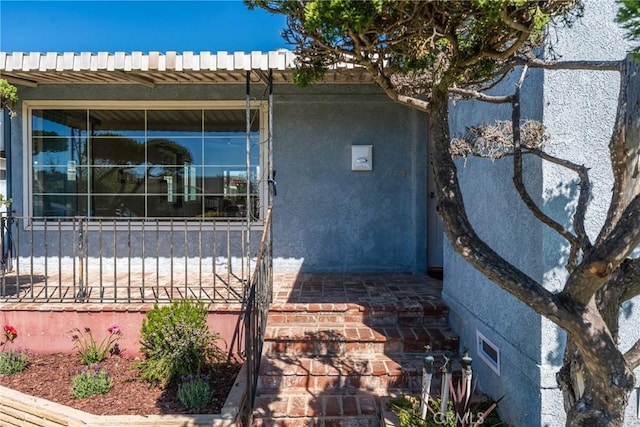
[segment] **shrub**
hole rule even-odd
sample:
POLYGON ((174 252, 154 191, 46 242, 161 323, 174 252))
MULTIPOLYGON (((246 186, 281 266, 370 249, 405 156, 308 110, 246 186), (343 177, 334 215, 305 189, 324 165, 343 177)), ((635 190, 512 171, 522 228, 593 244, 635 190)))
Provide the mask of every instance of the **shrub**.
POLYGON ((78 354, 81 358, 82 364, 89 365, 99 363, 105 359, 108 354, 117 354, 119 351, 117 342, 121 337, 121 331, 119 327, 115 325, 107 329, 108 335, 98 343, 95 339, 91 330, 89 327, 85 327, 83 332, 77 327, 68 332, 71 333, 73 342, 78 354))
POLYGON ((0 352, 0 375, 10 375, 21 372, 26 368, 28 362, 28 358, 27 354, 19 351, 12 351, 0 352))
POLYGON ((182 381, 178 389, 178 398, 181 404, 187 408, 191 409, 195 408, 199 408, 207 404, 211 399, 212 395, 208 376, 197 376, 190 375, 181 377, 182 381))
POLYGON ((2 351, 0 353, 0 375, 10 375, 21 372, 24 370, 28 362, 28 357, 26 353, 14 350, 6 351, 6 345, 13 342, 19 336, 16 328, 10 325, 5 325, 3 328, 3 341, 1 344, 2 351))
POLYGON ((99 394, 106 394, 111 389, 112 381, 108 373, 104 370, 97 368, 93 369, 83 370, 72 377, 72 394, 73 398, 85 398, 92 395, 99 394))
POLYGON ((216 333, 211 333, 206 322, 208 311, 208 305, 190 300, 176 300, 172 304, 160 307, 156 304, 153 309, 148 312, 142 323, 141 336, 141 352, 146 358, 139 364, 142 378, 150 382, 166 387, 169 383, 189 374, 198 375, 205 364, 221 357, 221 351, 214 345, 220 336, 216 333))

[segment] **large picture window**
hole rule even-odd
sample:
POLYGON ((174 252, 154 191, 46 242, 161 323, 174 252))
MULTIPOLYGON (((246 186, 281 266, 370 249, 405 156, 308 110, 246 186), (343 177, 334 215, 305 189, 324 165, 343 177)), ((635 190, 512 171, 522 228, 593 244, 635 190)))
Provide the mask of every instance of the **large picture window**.
POLYGON ((30 109, 31 157, 31 198, 33 217, 172 217, 245 218, 248 209, 252 219, 260 219, 261 169, 261 109, 253 106, 250 112, 249 164, 247 164, 247 137, 246 110, 243 105, 206 108, 130 108, 125 103, 118 108, 75 108, 35 107, 30 109))

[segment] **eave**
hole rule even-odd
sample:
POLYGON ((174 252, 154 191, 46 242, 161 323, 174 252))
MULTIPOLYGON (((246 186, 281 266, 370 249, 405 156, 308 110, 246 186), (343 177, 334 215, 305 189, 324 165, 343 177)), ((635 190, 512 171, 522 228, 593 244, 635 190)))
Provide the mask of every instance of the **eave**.
MULTIPOLYGON (((216 52, 181 52, 148 52, 116 53, 100 52, 96 53, 86 52, 77 53, 71 52, 29 52, 0 52, 0 77, 15 85, 31 87, 46 84, 140 84, 151 88, 163 84, 243 84, 246 80, 246 73, 249 72, 252 83, 266 82, 271 72, 274 83, 293 83, 293 74, 295 67, 295 55, 286 49, 268 52, 216 52)), ((351 64, 338 64, 326 73, 323 83, 372 83, 371 77, 363 68, 355 67, 351 64)))

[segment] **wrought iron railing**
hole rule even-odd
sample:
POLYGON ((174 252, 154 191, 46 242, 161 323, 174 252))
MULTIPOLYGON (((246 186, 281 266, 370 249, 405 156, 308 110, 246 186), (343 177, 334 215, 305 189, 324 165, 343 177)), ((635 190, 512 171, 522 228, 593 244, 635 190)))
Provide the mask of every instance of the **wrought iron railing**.
POLYGON ((265 220, 264 228, 254 270, 251 278, 244 318, 245 332, 245 350, 246 354, 245 365, 247 377, 247 389, 245 402, 242 408, 241 413, 245 425, 251 425, 252 412, 256 394, 261 358, 269 307, 272 301, 273 290, 272 252, 271 223, 272 211, 269 207, 265 220))
POLYGON ((144 303, 168 301, 180 298, 195 298, 208 302, 245 303, 249 295, 249 276, 254 267, 258 250, 262 233, 250 231, 258 226, 247 227, 246 219, 213 220, 205 218, 198 219, 136 218, 37 218, 10 216, 0 218, 0 301, 51 302, 144 303))

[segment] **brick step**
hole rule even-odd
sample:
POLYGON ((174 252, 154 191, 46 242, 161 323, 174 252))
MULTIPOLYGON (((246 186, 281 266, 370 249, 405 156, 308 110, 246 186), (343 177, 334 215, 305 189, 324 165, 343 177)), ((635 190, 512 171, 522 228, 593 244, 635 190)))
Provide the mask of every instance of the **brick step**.
POLYGON ((392 394, 418 394, 422 388, 422 368, 425 346, 429 345, 436 359, 431 386, 431 395, 439 394, 441 378, 439 368, 444 362, 444 354, 457 353, 459 349, 459 338, 449 327, 447 321, 449 311, 441 298, 441 282, 408 275, 346 277, 342 275, 316 277, 302 274, 278 286, 269 313, 258 380, 253 426, 331 427, 342 426, 379 426, 381 422, 380 397, 392 394))
MULTIPOLYGON (((289 392, 293 390, 300 392, 307 391, 313 394, 326 393, 337 394, 341 393, 350 394, 361 391, 377 395, 387 395, 391 393, 419 393, 422 387, 422 362, 423 354, 407 354, 391 357, 379 354, 366 357, 345 356, 341 357, 316 357, 279 355, 262 357, 258 382, 258 393, 263 394, 277 393, 278 390, 289 392)), ((439 393, 440 375, 437 371, 445 359, 435 352, 436 361, 431 386, 432 393, 439 393)))
POLYGON ((343 323, 356 322, 365 323, 371 326, 386 325, 394 325, 407 326, 425 324, 446 323, 449 310, 442 300, 435 296, 424 296, 414 301, 399 301, 388 303, 380 303, 364 302, 360 304, 348 303, 319 303, 299 304, 275 303, 270 307, 269 316, 269 322, 294 324, 299 325, 310 325, 317 324, 319 320, 337 323, 343 323))
POLYGON ((257 397, 253 412, 254 418, 253 427, 279 426, 294 427, 333 427, 337 426, 352 427, 379 427, 381 420, 379 398, 366 393, 356 393, 351 395, 329 394, 322 393, 315 395, 306 392, 302 393, 288 393, 261 395, 257 397))
POLYGON ((360 323, 352 322, 345 324, 322 323, 317 325, 296 325, 271 322, 266 327, 263 354, 271 355, 275 354, 296 355, 344 355, 373 354, 377 353, 386 354, 399 354, 409 352, 421 353, 428 344, 433 351, 458 351, 459 343, 459 337, 446 325, 427 325, 405 326, 388 325, 373 327, 360 323))

